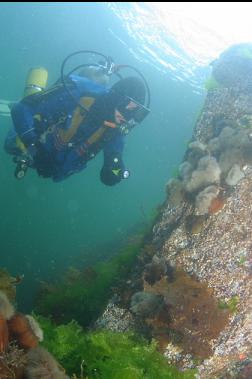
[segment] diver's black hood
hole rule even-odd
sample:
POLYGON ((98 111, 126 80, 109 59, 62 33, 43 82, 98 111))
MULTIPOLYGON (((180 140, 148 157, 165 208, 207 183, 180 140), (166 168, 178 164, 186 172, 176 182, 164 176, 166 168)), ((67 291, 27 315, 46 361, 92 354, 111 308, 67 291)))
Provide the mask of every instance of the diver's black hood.
POLYGON ((146 90, 143 81, 141 80, 137 77, 128 77, 122 79, 112 86, 111 90, 110 90, 112 97, 113 95, 118 102, 119 102, 121 98, 126 96, 131 98, 135 100, 137 102, 143 105, 144 105, 145 100, 146 90))
POLYGON ((139 78, 135 77, 128 77, 122 79, 113 85, 109 91, 105 94, 99 96, 91 107, 88 113, 87 117, 87 121, 95 126, 98 124, 102 124, 105 120, 114 122, 114 117, 115 109, 119 107, 121 103, 123 98, 128 97, 133 99, 141 104, 144 104, 146 91, 143 82, 139 78))

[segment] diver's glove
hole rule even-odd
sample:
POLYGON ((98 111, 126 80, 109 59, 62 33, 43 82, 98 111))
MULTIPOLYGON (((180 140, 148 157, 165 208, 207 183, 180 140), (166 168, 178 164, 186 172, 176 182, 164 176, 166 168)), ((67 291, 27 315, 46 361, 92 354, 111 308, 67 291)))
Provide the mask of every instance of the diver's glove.
POLYGON ((118 183, 123 179, 127 179, 129 176, 129 171, 124 169, 124 165, 120 156, 118 155, 116 156, 110 157, 110 159, 105 161, 106 162, 102 168, 100 174, 100 178, 101 180, 105 185, 112 186, 118 183))
POLYGON ((34 167, 35 157, 36 159, 37 151, 38 151, 35 145, 36 144, 31 144, 30 146, 26 147, 24 151, 14 156, 13 161, 15 164, 16 162, 16 168, 14 174, 17 179, 22 179, 26 174, 28 168, 30 167, 34 167))

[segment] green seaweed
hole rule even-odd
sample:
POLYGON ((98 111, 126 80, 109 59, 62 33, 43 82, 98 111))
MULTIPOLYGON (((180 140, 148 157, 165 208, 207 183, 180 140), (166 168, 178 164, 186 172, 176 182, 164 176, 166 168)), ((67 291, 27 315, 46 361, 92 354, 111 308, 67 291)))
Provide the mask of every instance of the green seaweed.
POLYGON ((206 80, 205 85, 205 89, 208 91, 212 91, 216 89, 220 89, 222 87, 220 83, 215 79, 213 75, 211 77, 206 80))
POLYGON ((117 286, 129 273, 133 264, 142 245, 139 241, 128 246, 117 256, 106 262, 102 262, 91 268, 82 271, 74 270, 70 282, 66 275, 61 282, 53 286, 47 287, 50 289, 45 293, 41 292, 36 304, 35 311, 45 316, 50 316, 58 323, 65 323, 74 319, 78 321, 84 328, 97 319, 104 309, 108 301, 112 294, 112 288, 117 286))
POLYGON ((171 176, 171 178, 175 179, 179 178, 180 175, 179 166, 175 167, 172 171, 171 176))
POLYGON ((246 260, 246 256, 241 256, 239 260, 238 265, 243 266, 246 262, 247 258, 246 260))
POLYGON ((56 326, 49 320, 40 316, 35 316, 44 331, 44 340, 42 344, 59 362, 66 370, 69 375, 73 375, 90 379, 94 378, 111 379, 191 379, 195 378, 196 370, 189 370, 182 372, 176 368, 168 365, 166 359, 157 351, 157 347, 154 341, 150 343, 144 339, 131 333, 116 333, 109 331, 104 331, 84 332, 77 322, 73 321, 65 325, 56 326))
POLYGON ((232 296, 228 301, 220 300, 218 304, 218 307, 221 309, 227 309, 233 313, 236 313, 237 311, 237 307, 239 303, 239 297, 237 296, 232 296))

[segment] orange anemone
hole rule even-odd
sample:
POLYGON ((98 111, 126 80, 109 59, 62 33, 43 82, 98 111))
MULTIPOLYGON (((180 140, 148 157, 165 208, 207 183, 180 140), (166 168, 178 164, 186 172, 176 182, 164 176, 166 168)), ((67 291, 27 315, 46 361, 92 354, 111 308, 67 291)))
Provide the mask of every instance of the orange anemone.
POLYGON ((225 203, 225 199, 218 197, 214 199, 213 199, 208 209, 208 213, 211 214, 212 214, 216 213, 222 209, 225 203))
POLYGON ((38 339, 31 328, 28 319, 23 315, 19 313, 17 313, 8 321, 9 329, 12 338, 16 340, 22 348, 27 349, 29 349, 37 346, 38 344, 38 339))

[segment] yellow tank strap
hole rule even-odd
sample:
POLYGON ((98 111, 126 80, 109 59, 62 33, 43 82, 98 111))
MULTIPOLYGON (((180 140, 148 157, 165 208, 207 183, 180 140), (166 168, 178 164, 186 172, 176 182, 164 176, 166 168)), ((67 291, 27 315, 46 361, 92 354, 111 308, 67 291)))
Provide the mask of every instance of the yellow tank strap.
MULTIPOLYGON (((66 130, 60 129, 59 132, 60 137, 64 143, 68 143, 76 133, 79 127, 83 121, 85 117, 85 114, 80 106, 77 106, 77 107, 74 112, 73 115, 70 127, 66 130)), ((82 97, 80 100, 80 104, 85 107, 85 109, 89 110, 89 109, 92 105, 94 103, 95 99, 91 97, 82 97)))
POLYGON ((103 135, 107 129, 112 128, 112 129, 116 128, 116 124, 108 121, 104 121, 103 127, 102 125, 97 131, 96 131, 91 135, 87 141, 87 144, 90 145, 91 145, 97 142, 103 135))
POLYGON ((33 117, 33 119, 39 122, 41 122, 42 118, 43 117, 39 114, 35 114, 33 117))
POLYGON ((98 141, 103 135, 107 128, 106 126, 103 126, 101 127, 88 138, 87 143, 89 145, 91 145, 98 141))
POLYGON ((20 149, 22 153, 26 153, 27 151, 26 147, 25 146, 19 137, 17 135, 16 140, 16 146, 20 149))

